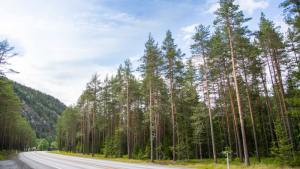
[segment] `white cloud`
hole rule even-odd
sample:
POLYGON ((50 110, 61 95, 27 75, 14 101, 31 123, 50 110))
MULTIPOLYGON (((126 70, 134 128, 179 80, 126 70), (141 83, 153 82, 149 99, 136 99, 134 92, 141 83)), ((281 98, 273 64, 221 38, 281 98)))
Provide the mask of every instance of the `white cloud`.
POLYGON ((195 32, 195 27, 199 25, 198 23, 196 24, 195 24, 188 26, 180 28, 181 31, 186 34, 194 34, 195 32))
POLYGON ((192 34, 188 34, 184 36, 183 40, 187 40, 192 38, 193 35, 192 34))
POLYGON ((280 32, 285 33, 286 33, 289 27, 284 21, 284 16, 283 16, 280 14, 276 15, 274 18, 274 22, 276 27, 279 26, 280 26, 280 32))
POLYGON ((199 25, 198 23, 196 24, 191 25, 184 27, 180 28, 181 33, 180 36, 181 37, 183 37, 183 39, 185 42, 183 47, 181 48, 184 50, 189 50, 190 46, 191 42, 192 44, 192 38, 191 40, 192 36, 196 33, 196 31, 195 27, 199 25))
POLYGON ((129 57, 130 61, 138 61, 141 57, 138 55, 134 57, 130 57, 130 59, 129 57))
MULTIPOLYGON (((236 4, 240 5, 240 7, 239 9, 244 11, 248 13, 250 15, 252 15, 254 10, 258 9, 259 8, 264 9, 268 7, 269 5, 270 0, 236 0, 235 3, 236 4)), ((220 6, 218 2, 219 1, 213 0, 207 0, 206 4, 200 7, 203 8, 199 11, 202 11, 203 14, 214 13, 220 6), (208 7, 208 10, 204 10, 202 9, 207 9, 208 7)))
POLYGON ((219 3, 216 3, 214 4, 207 10, 203 12, 205 14, 210 13, 214 13, 219 7, 220 9, 220 7, 219 3))
POLYGON ((6 26, 0 26, 0 33, 1 41, 7 38, 11 46, 15 46, 15 50, 22 48, 22 53, 18 56, 10 60, 13 69, 20 72, 20 74, 8 74, 7 77, 22 84, 36 89, 58 98, 63 102, 68 105, 76 102, 82 91, 94 72, 98 72, 103 79, 107 74, 114 74, 119 64, 123 63, 125 59, 129 49, 132 44, 132 39, 136 39, 142 34, 148 35, 147 28, 152 28, 153 22, 147 20, 143 21, 123 12, 114 11, 107 8, 84 1, 78 0, 61 1, 57 0, 49 1, 47 5, 31 0, 26 1, 26 3, 21 0, 4 1, 1 6, 5 6, 0 12, 0 19, 2 24, 6 26), (11 43, 14 39, 21 43, 17 44, 11 43))
POLYGON ((259 8, 264 9, 268 7, 269 5, 269 0, 261 0, 257 1, 251 0, 237 0, 235 3, 240 5, 240 10, 246 11, 249 15, 252 15, 254 10, 258 9, 259 8))

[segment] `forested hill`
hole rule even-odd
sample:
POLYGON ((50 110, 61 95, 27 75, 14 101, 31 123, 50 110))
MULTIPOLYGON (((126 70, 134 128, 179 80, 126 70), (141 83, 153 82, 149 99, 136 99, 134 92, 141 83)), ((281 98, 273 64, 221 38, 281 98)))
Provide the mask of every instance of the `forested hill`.
POLYGON ((36 133, 37 138, 43 138, 46 136, 55 136, 55 129, 58 118, 66 108, 66 105, 57 99, 52 96, 46 94, 34 89, 27 87, 16 82, 12 82, 13 89, 17 94, 21 102, 25 104, 21 106, 23 110, 21 112, 26 121, 28 121, 33 129, 36 133))

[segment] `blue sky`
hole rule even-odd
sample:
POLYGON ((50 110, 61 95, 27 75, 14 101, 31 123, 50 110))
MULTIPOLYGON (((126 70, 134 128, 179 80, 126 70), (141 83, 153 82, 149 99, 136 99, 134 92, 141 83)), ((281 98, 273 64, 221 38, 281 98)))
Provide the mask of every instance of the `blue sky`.
MULTIPOLYGON (((1 2, 0 18, 1 22, 0 33, 0 40, 8 39, 11 46, 15 46, 15 51, 20 55, 10 60, 12 68, 20 72, 20 74, 9 74, 8 78, 56 97, 68 105, 76 102, 94 72, 98 72, 103 79, 107 74, 111 75, 115 73, 119 65, 127 58, 131 59, 135 68, 139 64, 137 60, 143 55, 144 45, 150 31, 158 43, 161 44, 168 29, 172 31, 175 41, 188 58, 190 54, 189 46, 192 42, 191 38, 196 24, 212 25, 214 18, 213 11, 218 8, 217 0, 53 0, 49 1, 41 0, 10 0, 1 2)), ((257 30, 261 11, 263 11, 268 19, 273 20, 278 26, 282 26, 283 33, 287 28, 281 15, 282 10, 277 7, 284 0, 236 0, 236 4, 240 4, 240 9, 244 11, 245 16, 254 18, 248 23, 250 30, 257 30)))

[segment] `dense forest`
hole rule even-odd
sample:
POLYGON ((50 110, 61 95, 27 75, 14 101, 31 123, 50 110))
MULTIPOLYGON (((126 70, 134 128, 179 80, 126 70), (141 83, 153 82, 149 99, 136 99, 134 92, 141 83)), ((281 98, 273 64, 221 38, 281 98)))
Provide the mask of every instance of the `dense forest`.
POLYGON ((31 128, 30 124, 22 117, 21 110, 22 110, 21 106, 24 105, 20 102, 19 98, 13 90, 13 86, 11 81, 4 77, 0 77, 0 125, 0 141, 1 151, 6 150, 6 151, 11 150, 22 150, 33 147, 36 143, 36 135, 35 131, 31 128))
POLYGON ((67 107, 57 99, 41 92, 22 85, 7 79, 4 75, 0 79, 0 142, 1 150, 22 150, 34 147, 38 147, 42 150, 48 150, 49 147, 56 150, 56 145, 53 141, 55 138, 55 131, 57 120, 64 110, 67 107))
POLYGON ((27 87, 16 82, 12 82, 13 89, 16 93, 23 105, 21 105, 22 110, 21 112, 26 121, 28 121, 30 125, 36 133, 37 138, 45 138, 49 136, 55 137, 55 131, 57 120, 62 113, 66 108, 64 104, 57 99, 52 96, 46 94, 34 89, 27 87))
POLYGON ((273 157, 280 163, 291 165, 299 165, 300 126, 299 97, 300 68, 299 64, 300 0, 286 0, 278 6, 284 9, 285 21, 289 26, 288 32, 281 33, 278 27, 262 13, 259 25, 259 30, 249 30, 246 24, 252 18, 245 18, 238 5, 234 5, 234 0, 219 0, 220 8, 215 11, 214 32, 210 32, 211 28, 200 25, 195 28, 196 32, 192 38, 194 42, 191 47, 192 58, 185 58, 185 56, 174 42, 171 31, 166 31, 166 36, 161 46, 156 42, 150 33, 145 45, 144 54, 140 59, 141 63, 137 70, 133 69, 129 59, 119 66, 117 75, 101 77, 95 72, 76 104, 67 108, 58 120, 56 142, 60 150, 91 154, 99 153, 109 157, 122 157, 127 154, 128 158, 141 159, 148 158, 152 161, 160 159, 186 160, 191 159, 213 158, 215 163, 218 163, 217 158, 224 157, 221 152, 225 151, 230 152, 231 159, 237 158, 248 167, 250 165, 249 157, 255 157, 259 162, 261 157, 273 157), (133 75, 134 70, 139 73, 138 77, 133 75))

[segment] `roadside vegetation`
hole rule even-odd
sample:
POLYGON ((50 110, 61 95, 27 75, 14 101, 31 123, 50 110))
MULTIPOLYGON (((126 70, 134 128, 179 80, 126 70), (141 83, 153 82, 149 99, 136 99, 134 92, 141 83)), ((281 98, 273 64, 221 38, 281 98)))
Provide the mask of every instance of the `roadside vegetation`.
MULTIPOLYGON (((78 157, 89 158, 105 160, 116 161, 121 162, 136 163, 152 165, 160 165, 178 167, 190 168, 209 169, 227 169, 227 164, 226 159, 220 158, 216 159, 221 163, 219 164, 215 164, 213 163, 213 159, 202 159, 202 161, 199 159, 193 159, 181 161, 174 162, 171 160, 157 160, 153 163, 152 164, 150 159, 143 159, 139 160, 133 159, 128 159, 128 155, 124 155, 123 158, 107 158, 102 154, 95 154, 93 158, 91 155, 76 153, 59 152, 60 155, 65 155, 78 157)), ((246 167, 242 164, 240 163, 238 158, 237 157, 234 161, 230 161, 230 168, 233 169, 241 169, 245 168, 250 169, 281 169, 282 167, 274 165, 274 158, 268 158, 262 157, 261 162, 261 163, 257 162, 255 158, 251 157, 250 159, 250 163, 252 164, 250 167, 246 167)), ((51 151, 50 153, 58 154, 58 151, 51 151)), ((295 169, 300 169, 300 167, 295 167, 295 169)), ((288 166, 284 167, 288 169, 288 166)))
POLYGON ((0 151, 0 160, 7 160, 14 159, 16 155, 16 151, 7 151, 3 150, 5 151, 0 151))

